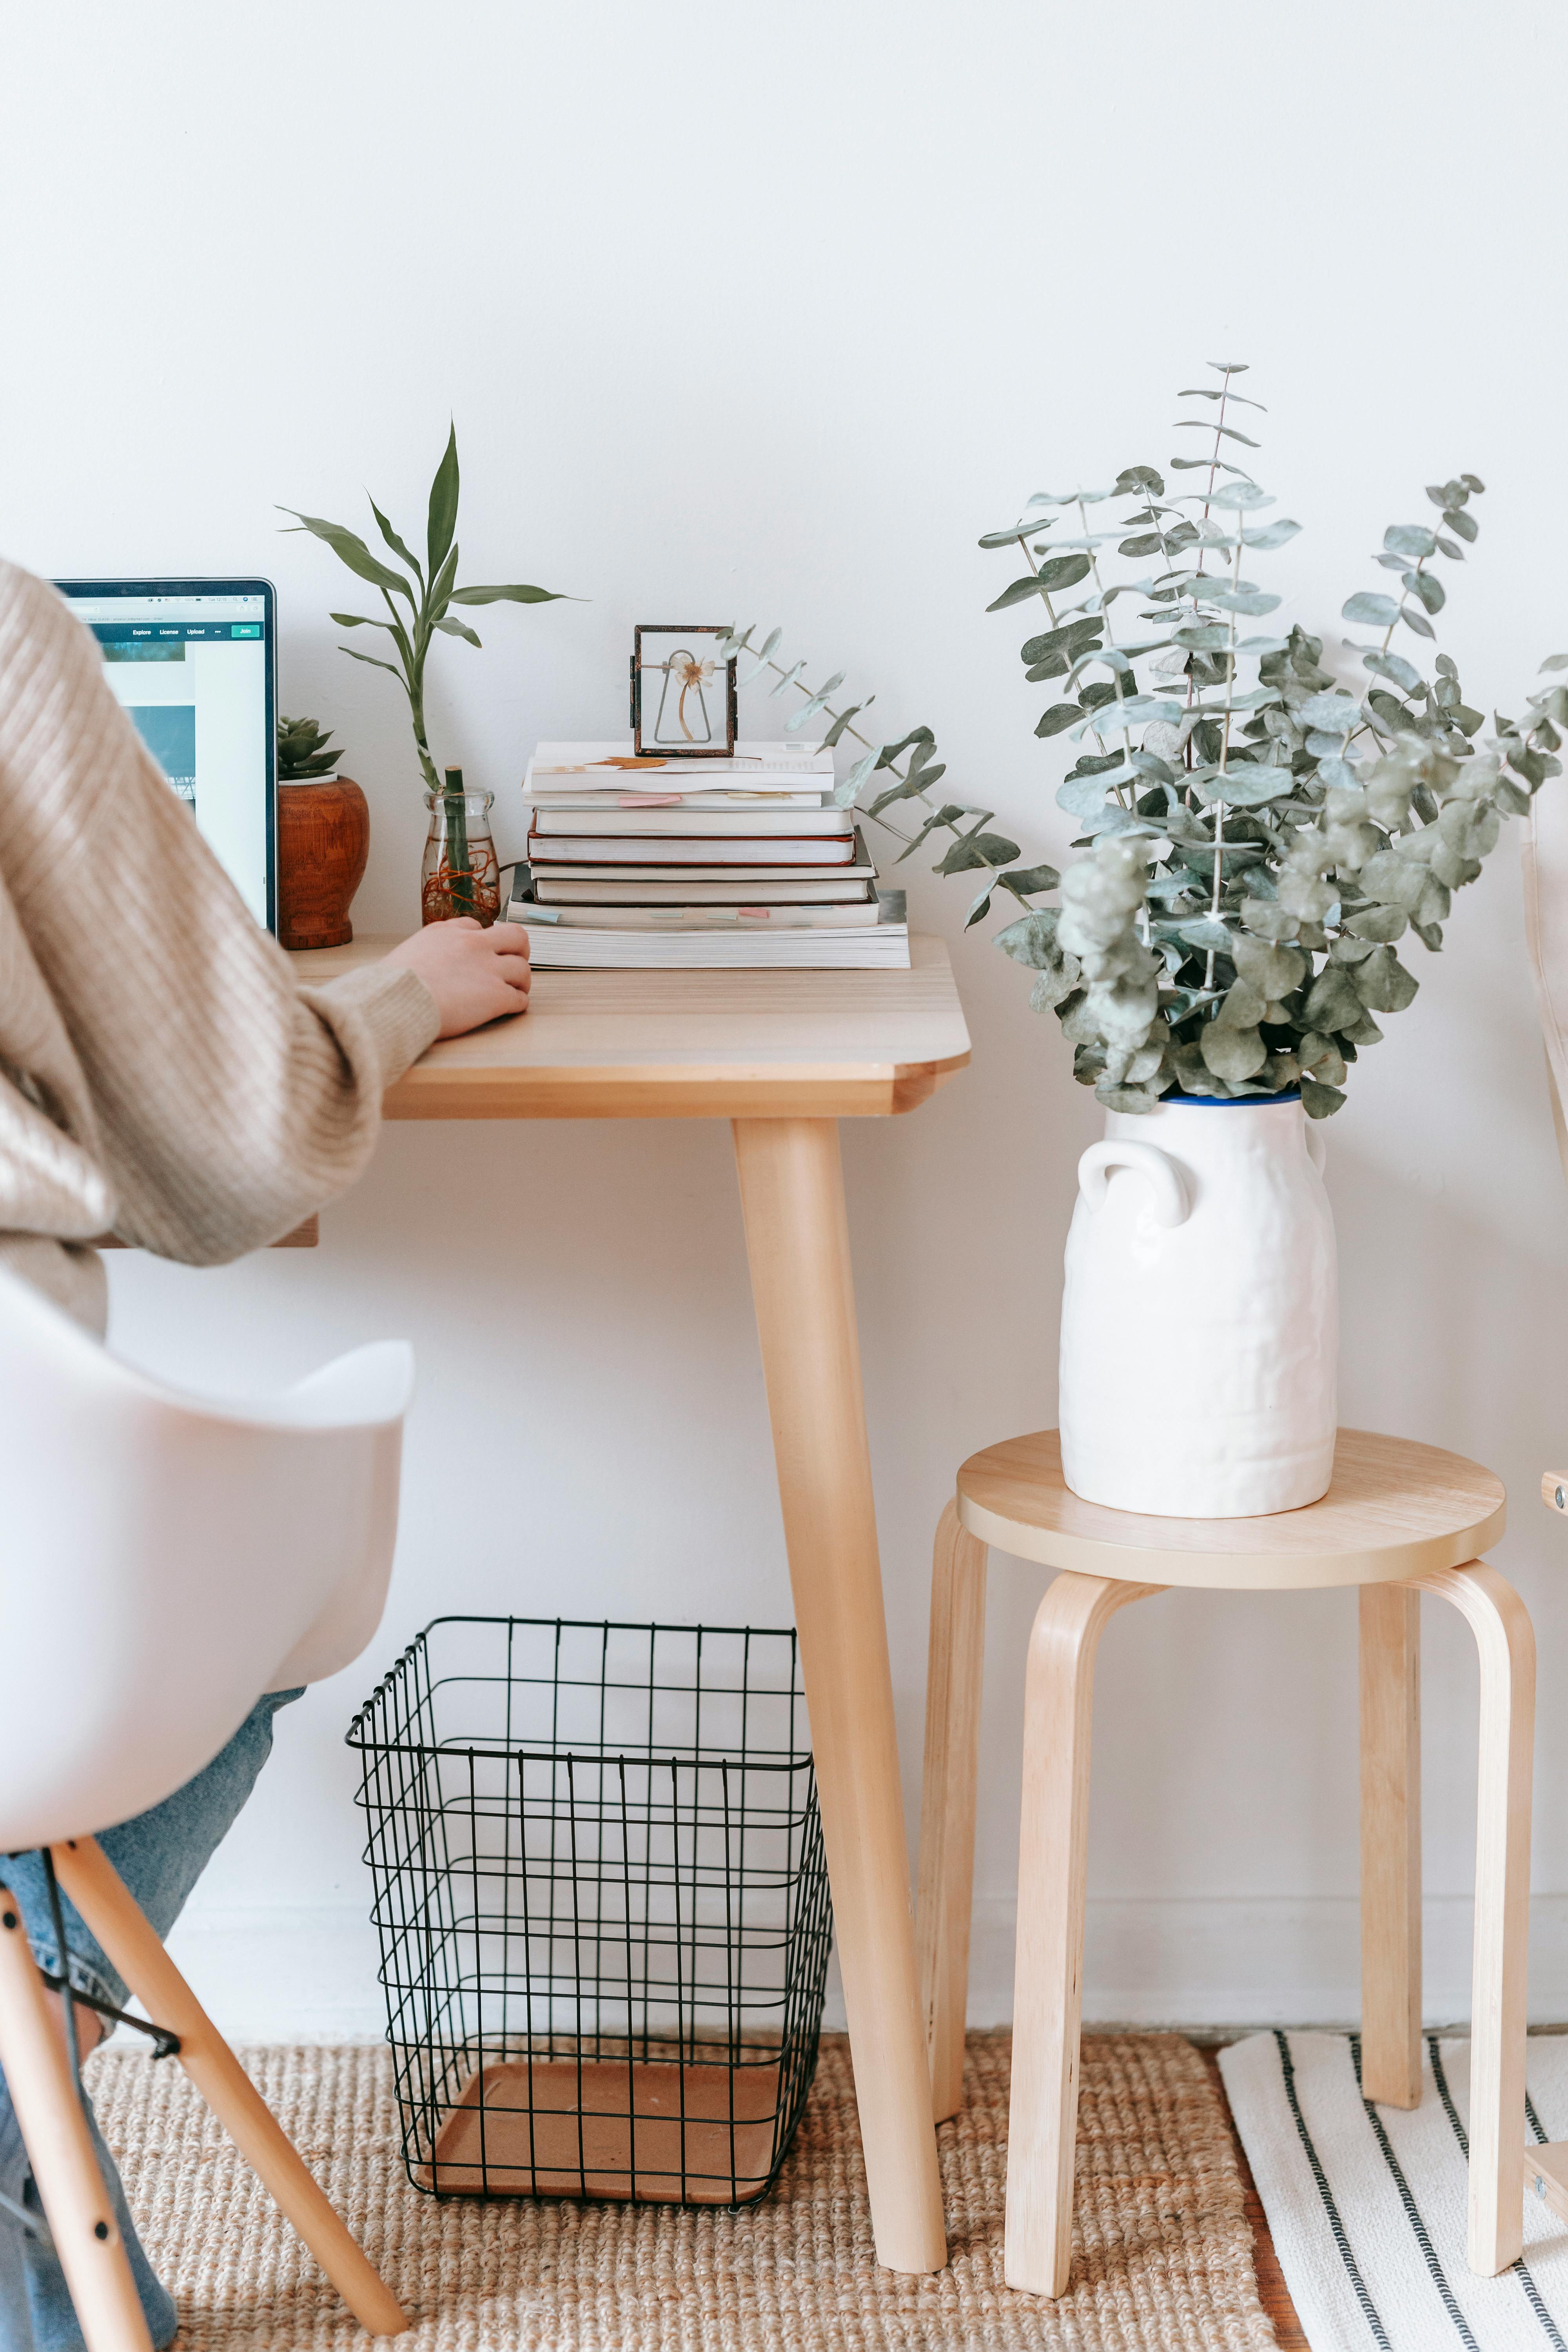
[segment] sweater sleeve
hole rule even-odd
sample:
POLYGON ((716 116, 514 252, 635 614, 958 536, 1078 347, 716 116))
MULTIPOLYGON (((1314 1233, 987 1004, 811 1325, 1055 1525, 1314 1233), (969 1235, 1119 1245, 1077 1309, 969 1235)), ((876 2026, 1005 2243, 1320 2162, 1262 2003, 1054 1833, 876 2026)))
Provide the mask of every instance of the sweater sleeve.
POLYGON ((0 566, 0 867, 36 963, 67 1031, 93 1108, 97 1150, 117 1201, 114 1229, 125 1239, 191 1264, 222 1263, 272 1240, 348 1186, 364 1167, 377 1136, 382 1092, 438 1034, 436 1002, 414 972, 365 968, 327 986, 300 988, 288 957, 253 919, 187 811, 157 770, 107 683, 92 640, 52 590, 13 567, 0 566))

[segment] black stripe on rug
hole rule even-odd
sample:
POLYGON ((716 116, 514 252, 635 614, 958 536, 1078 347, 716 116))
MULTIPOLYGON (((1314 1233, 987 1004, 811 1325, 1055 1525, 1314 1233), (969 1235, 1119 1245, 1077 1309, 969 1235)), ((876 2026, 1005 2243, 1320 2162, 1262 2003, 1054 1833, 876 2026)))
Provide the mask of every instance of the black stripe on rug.
POLYGON ((1433 2282, 1468 2352, 1479 2352, 1479 2347, 1458 2305, 1434 2248, 1426 2226, 1390 2142, 1380 2114, 1362 2090, 1362 2042, 1360 2034, 1352 2034, 1350 2043, 1358 2093, 1362 2093, 1363 2108, 1375 2137, 1433 2282))
POLYGON ((1283 2085, 1300 2143, 1315 2181, 1334 2242, 1373 2338, 1382 2352, 1393 2352, 1389 2337, 1362 2277, 1320 2158, 1303 2116, 1296 2089, 1294 2067, 1286 2033, 1276 2029, 1274 2036, 1281 2066, 1283 2085))
MULTIPOLYGON (((1426 2036, 1435 2084, 1467 2164, 1468 2160, 1468 2139, 1458 2114, 1447 2081, 1436 2035, 1426 2036)), ((1530 2305, 1554 2352, 1568 2352, 1562 2336, 1551 2315, 1521 2256, 1511 2267, 1520 2281, 1530 2305)), ((1531 2099, 1526 2094, 1527 2115, 1541 2144, 1547 2138, 1531 2099)))

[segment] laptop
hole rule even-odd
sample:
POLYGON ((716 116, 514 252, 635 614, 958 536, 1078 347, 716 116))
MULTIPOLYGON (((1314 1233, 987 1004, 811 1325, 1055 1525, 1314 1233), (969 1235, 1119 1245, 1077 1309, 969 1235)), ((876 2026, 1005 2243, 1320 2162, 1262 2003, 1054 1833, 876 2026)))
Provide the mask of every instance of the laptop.
POLYGON ((58 580, 54 584, 99 642, 108 680, 173 789, 184 800, 258 923, 276 930, 276 640, 274 588, 263 579, 58 580))

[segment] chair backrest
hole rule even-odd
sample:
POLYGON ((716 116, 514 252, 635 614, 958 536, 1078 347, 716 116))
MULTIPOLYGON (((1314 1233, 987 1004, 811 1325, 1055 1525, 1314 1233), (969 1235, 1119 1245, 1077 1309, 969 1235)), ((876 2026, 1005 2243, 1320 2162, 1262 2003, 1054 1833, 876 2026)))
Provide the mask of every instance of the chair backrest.
POLYGON ((160 1801, 213 1758, 264 1692, 321 1678, 350 1664, 374 1634, 385 1599, 396 1527, 402 1422, 412 1391, 413 1351, 402 1342, 369 1346, 344 1357, 275 1400, 237 1405, 186 1397, 123 1364, 28 1286, 0 1271, 0 1852, 98 1831, 160 1801))

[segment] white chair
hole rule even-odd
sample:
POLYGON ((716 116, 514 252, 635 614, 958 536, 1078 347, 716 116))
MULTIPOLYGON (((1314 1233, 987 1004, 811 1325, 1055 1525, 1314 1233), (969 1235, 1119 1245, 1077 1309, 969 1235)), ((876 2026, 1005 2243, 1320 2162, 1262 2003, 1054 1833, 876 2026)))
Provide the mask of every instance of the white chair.
MULTIPOLYGON (((385 1599, 396 1524, 402 1423, 412 1389, 413 1352, 402 1342, 362 1348, 268 1402, 228 1405, 184 1396, 125 1366, 28 1286, 0 1272, 0 1483, 5 1537, 0 1558, 0 1883, 6 1852, 49 1849, 60 1884, 150 2016, 179 2036, 181 2063, 360 2321, 376 2336, 399 2333, 408 2323, 203 2011, 96 1842, 96 1832, 162 1801, 214 1758, 264 1694, 321 1678, 348 1665, 374 1635, 385 1599)), ((90 2352, 147 2352, 149 2338, 66 2057, 16 1906, 0 1884, 0 2055, 50 2229, 90 2352)))

